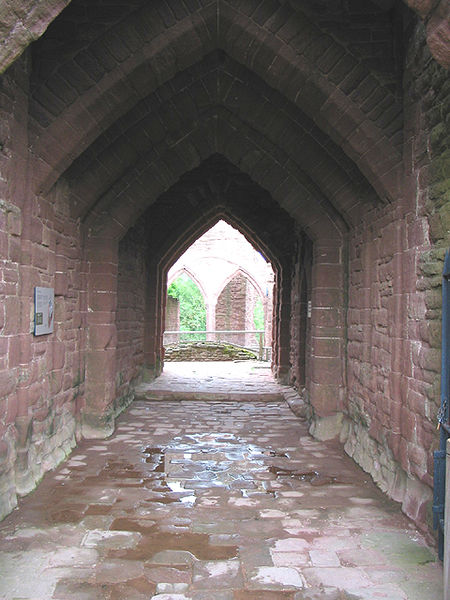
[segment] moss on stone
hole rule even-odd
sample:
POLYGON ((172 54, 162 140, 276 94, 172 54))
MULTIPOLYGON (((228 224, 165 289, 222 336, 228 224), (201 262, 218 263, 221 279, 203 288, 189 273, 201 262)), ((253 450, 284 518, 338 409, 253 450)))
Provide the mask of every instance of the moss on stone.
POLYGON ((421 266, 421 270, 424 275, 426 276, 430 276, 437 275, 442 273, 442 270, 443 262, 431 261, 426 263, 425 263, 421 266))
POLYGON ((366 547, 378 550, 389 557, 391 563, 396 566, 416 568, 419 565, 423 565, 432 562, 436 562, 436 557, 432 553, 428 547, 421 545, 408 534, 402 534, 398 532, 381 531, 379 532, 371 532, 366 535, 364 543, 366 547))
POLYGON ((430 136, 430 140, 432 147, 434 147, 444 141, 446 138, 447 131, 446 130, 445 123, 439 122, 432 130, 430 136))
POLYGON ((176 346, 168 346, 165 351, 165 360, 169 362, 172 361, 214 361, 249 360, 256 360, 257 357, 255 353, 245 348, 228 343, 202 341, 189 343, 185 342, 176 346))

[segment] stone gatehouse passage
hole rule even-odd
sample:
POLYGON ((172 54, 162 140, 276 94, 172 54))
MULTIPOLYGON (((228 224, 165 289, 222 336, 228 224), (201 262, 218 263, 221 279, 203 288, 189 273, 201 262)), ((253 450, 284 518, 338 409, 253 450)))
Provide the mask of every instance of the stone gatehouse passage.
MULTIPOLYGON (((433 454, 439 444, 438 423, 448 422, 448 400, 441 400, 442 271, 449 242, 449 3, 445 0, 338 0, 329 3, 306 0, 26 0, 8 0, 1 9, 0 80, 0 515, 2 519, 79 445, 97 444, 107 454, 124 410, 132 411, 139 385, 151 385, 163 371, 168 271, 189 247, 221 220, 238 230, 271 264, 274 274, 270 369, 278 385, 286 386, 302 401, 314 443, 338 443, 421 530, 431 532, 434 479, 433 454)), ((77 549, 84 558, 120 529, 105 518, 77 549)), ((283 541, 281 546, 267 548, 258 578, 278 577, 272 569, 291 543, 283 541)), ((235 275, 218 304, 226 326, 228 300, 249 275, 242 271, 235 275)), ((146 410, 160 411, 157 403, 144 405, 137 418, 152 422, 146 410)), ((216 413, 219 421, 241 423, 238 413, 216 413)), ((245 594, 236 587, 233 600, 255 596, 248 580, 245 594)), ((221 566, 202 565, 192 578, 206 579, 204 570, 221 566)), ((276 539, 286 540, 299 524, 287 523, 291 532, 276 539)), ((68 596, 71 584, 53 591, 68 596)), ((395 593, 401 598, 416 593, 403 589, 395 593)), ((222 532, 216 531, 213 546, 220 545, 222 532)), ((243 572, 227 563, 238 579, 243 572)), ((336 512, 328 524, 338 527, 336 512)), ((269 522, 258 513, 257 524, 269 522)), ((76 466, 69 475, 77 483, 76 466)))

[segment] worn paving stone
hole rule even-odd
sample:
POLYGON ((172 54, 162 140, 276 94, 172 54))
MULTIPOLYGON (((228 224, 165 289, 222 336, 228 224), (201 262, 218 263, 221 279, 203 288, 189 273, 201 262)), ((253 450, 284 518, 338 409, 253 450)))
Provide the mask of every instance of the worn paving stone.
POLYGON ((311 558, 307 552, 273 552, 272 550, 271 555, 272 561, 275 566, 295 567, 297 568, 307 566, 310 564, 311 558))
POLYGON ((190 600, 190 597, 185 595, 186 594, 170 593, 159 593, 153 596, 152 596, 151 600, 190 600))
POLYGON ((156 587, 157 594, 170 593, 182 593, 188 590, 188 583, 159 583, 156 587))
MULTIPOLYGON (((295 416, 283 400, 245 398, 238 401, 136 401, 118 420, 117 432, 106 441, 82 441, 67 463, 47 474, 36 492, 20 501, 20 506, 0 524, 0 600, 45 600, 333 600, 436 600, 442 596, 442 569, 435 552, 394 503, 387 499, 336 443, 321 443, 309 437, 305 424, 295 416)), ((250 375, 255 390, 262 383, 250 375)), ((219 385, 227 386, 225 376, 219 385)))
POLYGON ((94 530, 92 531, 88 531, 82 542, 82 545, 89 548, 95 548, 100 546, 104 548, 130 548, 134 546, 139 542, 140 534, 136 532, 122 531, 114 531, 94 530))
POLYGON ((193 564, 196 560, 195 556, 191 553, 186 551, 168 550, 156 553, 148 562, 152 564, 165 565, 189 565, 193 564))
POLYGON ((313 586, 324 585, 330 585, 340 589, 347 589, 353 592, 355 590, 361 590, 371 585, 371 581, 365 572, 361 569, 357 568, 343 567, 339 568, 333 567, 324 567, 322 568, 314 567, 305 569, 304 572, 308 582, 313 586))
POLYGON ((301 589, 305 587, 306 583, 304 578, 299 571, 291 567, 263 566, 250 573, 248 581, 248 587, 251 589, 260 589, 264 590, 279 589, 301 589))
POLYGON ((240 572, 240 561, 237 559, 232 559, 228 561, 204 561, 194 565, 193 582, 196 589, 204 588, 214 590, 225 588, 233 588, 237 589, 242 587, 242 576, 240 572))

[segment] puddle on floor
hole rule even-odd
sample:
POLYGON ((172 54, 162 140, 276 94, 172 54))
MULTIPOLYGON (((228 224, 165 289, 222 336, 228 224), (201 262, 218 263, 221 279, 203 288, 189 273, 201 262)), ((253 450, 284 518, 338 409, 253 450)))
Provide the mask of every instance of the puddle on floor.
POLYGON ((345 484, 350 482, 338 477, 321 474, 320 472, 314 470, 303 472, 301 471, 288 469, 276 466, 272 466, 268 468, 271 473, 275 474, 278 479, 285 479, 289 478, 307 482, 316 487, 335 484, 345 484))
POLYGON ((117 530, 136 531, 141 533, 141 539, 134 549, 111 549, 107 555, 111 558, 125 558, 129 560, 149 560, 158 553, 165 551, 175 552, 180 551, 188 552, 199 560, 228 560, 238 556, 238 547, 234 545, 213 545, 208 534, 185 531, 178 533, 173 533, 156 529, 143 527, 137 520, 121 518, 113 522, 110 530, 117 530))
MULTIPOLYGON (((182 511, 196 505, 197 495, 201 494, 203 499, 202 508, 208 505, 204 495, 222 493, 226 491, 237 492, 241 500, 234 504, 244 507, 251 505, 251 499, 266 496, 277 497, 277 491, 269 487, 276 482, 285 484, 293 480, 307 482, 312 485, 327 485, 340 482, 336 477, 322 475, 316 470, 288 469, 291 457, 287 449, 276 450, 250 443, 236 435, 221 432, 220 434, 198 433, 175 437, 168 445, 142 447, 140 462, 132 465, 122 458, 109 459, 97 475, 101 485, 109 484, 111 488, 121 490, 126 499, 133 498, 133 490, 127 491, 128 487, 137 489, 141 514, 133 516, 133 509, 126 510, 127 516, 117 516, 110 525, 110 531, 139 533, 138 543, 131 547, 104 546, 107 556, 112 559, 149 560, 163 552, 180 552, 199 560, 229 560, 238 557, 238 546, 212 543, 210 533, 191 532, 189 513, 182 513, 177 526, 172 515, 170 528, 166 522, 169 506, 178 506, 182 511)), ((51 509, 51 517, 61 522, 75 522, 86 516, 111 515, 111 507, 94 504, 84 507, 74 504, 63 509, 51 509)))
POLYGON ((287 451, 268 449, 249 443, 230 433, 222 433, 216 436, 209 433, 177 436, 167 446, 143 448, 142 460, 146 467, 144 471, 122 468, 122 473, 125 478, 135 478, 141 482, 145 482, 145 486, 149 491, 158 492, 158 496, 149 498, 147 502, 158 502, 164 504, 180 502, 188 506, 196 502, 195 490, 212 488, 241 489, 243 497, 249 489, 273 494, 273 490, 267 490, 263 481, 272 478, 281 481, 291 480, 304 481, 315 487, 336 484, 348 483, 343 478, 321 473, 316 470, 303 471, 282 466, 270 464, 271 459, 291 459, 287 451))
MULTIPOLYGON (((175 439, 165 447, 148 447, 143 450, 143 462, 147 465, 151 465, 151 472, 144 475, 149 478, 146 482, 146 487, 151 490, 151 475, 161 474, 161 479, 154 478, 155 484, 159 486, 165 484, 174 494, 180 494, 179 501, 186 504, 195 502, 194 489, 199 488, 212 487, 235 488, 239 482, 249 482, 253 479, 252 474, 267 469, 263 459, 267 456, 287 456, 283 453, 277 453, 265 450, 244 442, 231 434, 223 433, 216 437, 210 434, 194 434, 175 439)), ((140 478, 144 477, 141 471, 140 478)))

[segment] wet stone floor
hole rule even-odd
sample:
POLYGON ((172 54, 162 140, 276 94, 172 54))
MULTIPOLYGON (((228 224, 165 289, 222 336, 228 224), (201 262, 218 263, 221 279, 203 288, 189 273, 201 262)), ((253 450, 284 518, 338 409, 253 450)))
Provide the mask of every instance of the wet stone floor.
POLYGON ((83 441, 64 464, 46 476, 35 492, 21 501, 20 508, 0 523, 0 598, 7 600, 101 600, 339 600, 439 600, 442 596, 442 569, 435 553, 393 502, 389 501, 336 445, 315 441, 283 401, 248 402, 189 401, 137 401, 119 418, 117 432, 108 440, 83 441))

